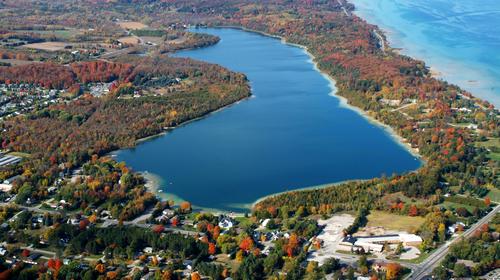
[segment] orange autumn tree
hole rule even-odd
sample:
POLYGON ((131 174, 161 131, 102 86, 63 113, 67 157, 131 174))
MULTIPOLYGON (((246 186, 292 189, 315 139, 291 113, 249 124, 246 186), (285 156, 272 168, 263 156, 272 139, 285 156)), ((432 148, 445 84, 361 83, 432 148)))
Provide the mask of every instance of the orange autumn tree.
POLYGON ((187 213, 185 212, 189 212, 191 211, 191 207, 192 207, 190 202, 186 201, 180 203, 180 208, 182 212, 187 213))
POLYGON ((219 226, 215 226, 213 230, 212 238, 215 240, 217 240, 218 236, 219 238, 220 232, 220 228, 219 226))
POLYGON ((488 208, 491 204, 491 199, 488 197, 487 196, 484 200, 484 202, 488 208))
POLYGON ((397 263, 388 263, 386 267, 386 279, 388 280, 392 280, 397 279, 402 269, 401 265, 397 263))
POLYGON ((252 249, 254 246, 254 242, 252 238, 248 236, 241 241, 241 242, 239 247, 244 251, 248 251, 252 249))
POLYGON ((299 239, 296 233, 292 233, 290 236, 290 237, 286 246, 285 247, 286 252, 289 257, 292 257, 299 244, 299 239))
POLYGON ((208 252, 210 255, 214 255, 216 252, 216 247, 214 243, 209 243, 208 246, 208 252))
POLYGON ((193 272, 191 275, 191 280, 201 280, 201 277, 198 272, 193 272))

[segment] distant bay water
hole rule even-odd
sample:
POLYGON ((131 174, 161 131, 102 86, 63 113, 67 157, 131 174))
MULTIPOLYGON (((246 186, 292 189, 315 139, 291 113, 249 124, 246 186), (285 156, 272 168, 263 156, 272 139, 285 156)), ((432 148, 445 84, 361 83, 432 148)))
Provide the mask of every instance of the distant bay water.
POLYGON ((332 96, 335 86, 315 68, 310 58, 303 49, 284 44, 280 40, 249 32, 233 29, 202 29, 197 31, 217 35, 222 39, 216 46, 180 52, 177 56, 189 57, 221 65, 246 74, 251 84, 253 97, 249 98, 204 118, 177 128, 161 136, 142 142, 132 149, 121 150, 116 153, 117 160, 125 161, 137 171, 145 171, 155 175, 160 185, 160 196, 165 199, 187 200, 198 208, 243 212, 258 198, 284 191, 353 179, 364 179, 416 170, 422 163, 391 136, 387 130, 373 123, 347 107, 336 97, 332 96))
POLYGON ((477 0, 471 1, 443 0, 350 0, 356 7, 356 14, 371 23, 376 24, 385 31, 392 47, 401 48, 403 53, 425 61, 443 79, 470 91, 476 96, 486 100, 498 107, 500 106, 500 0, 477 0))

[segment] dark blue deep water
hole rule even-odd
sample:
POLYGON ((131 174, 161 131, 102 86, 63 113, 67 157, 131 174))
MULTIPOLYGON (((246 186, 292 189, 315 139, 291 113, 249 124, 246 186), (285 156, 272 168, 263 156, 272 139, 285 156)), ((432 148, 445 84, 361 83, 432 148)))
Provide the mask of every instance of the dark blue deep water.
POLYGON ((245 73, 251 82, 253 97, 199 120, 175 129, 167 134, 139 144, 136 148, 119 151, 116 159, 125 161, 137 171, 147 171, 161 178, 162 197, 168 199, 187 200, 197 207, 235 211, 242 211, 257 199, 267 195, 284 191, 352 179, 365 179, 387 174, 406 172, 418 168, 421 163, 383 129, 342 105, 339 99, 330 95, 334 86, 319 72, 315 69, 309 57, 302 49, 284 44, 276 39, 253 33, 232 29, 203 29, 202 32, 218 35, 222 40, 216 46, 182 52, 177 55, 219 64, 233 70, 245 73))

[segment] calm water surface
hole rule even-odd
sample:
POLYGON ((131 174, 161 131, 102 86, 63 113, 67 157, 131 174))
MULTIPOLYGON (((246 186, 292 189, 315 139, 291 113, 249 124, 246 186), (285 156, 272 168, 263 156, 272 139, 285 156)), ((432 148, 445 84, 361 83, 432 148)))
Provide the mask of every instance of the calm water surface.
POLYGON ((148 171, 162 178, 163 197, 187 200, 199 207, 235 211, 242 211, 257 199, 267 195, 294 189, 352 179, 370 178, 386 174, 405 172, 420 167, 420 162, 399 144, 382 128, 372 124, 355 112, 342 106, 337 98, 330 95, 335 87, 315 69, 309 57, 302 49, 283 44, 279 40, 248 32, 231 29, 202 29, 207 33, 218 35, 222 39, 219 44, 208 48, 186 51, 176 54, 222 65, 230 69, 245 73, 251 82, 253 97, 202 119, 178 128, 167 134, 139 144, 136 148, 118 151, 116 159, 125 161, 137 171, 148 171))
POLYGON ((500 107, 500 0, 477 0, 471 1, 459 0, 351 0, 356 6, 358 15, 370 22, 378 25, 386 32, 393 47, 402 48, 403 53, 423 60, 440 73, 440 77, 470 91, 475 95, 493 103, 496 107, 500 107))

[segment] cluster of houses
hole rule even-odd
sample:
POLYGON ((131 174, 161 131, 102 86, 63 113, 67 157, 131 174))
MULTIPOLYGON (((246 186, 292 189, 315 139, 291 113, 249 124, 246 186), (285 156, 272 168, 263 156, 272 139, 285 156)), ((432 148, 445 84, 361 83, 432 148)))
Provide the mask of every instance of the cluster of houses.
POLYGON ((95 97, 101 97, 109 93, 112 83, 94 83, 89 86, 89 93, 95 97))
POLYGON ((382 252, 385 244, 403 244, 403 246, 411 246, 415 247, 420 245, 423 241, 421 237, 417 235, 413 234, 405 234, 402 233, 398 234, 392 234, 373 236, 359 237, 361 236, 356 237, 349 235, 342 240, 339 245, 339 249, 347 251, 359 251, 363 250, 365 252, 382 252))
POLYGON ((66 91, 63 90, 49 89, 22 83, 24 84, 0 84, 0 120, 7 117, 21 114, 32 110, 36 107, 45 107, 51 104, 58 102, 58 97, 66 91))

